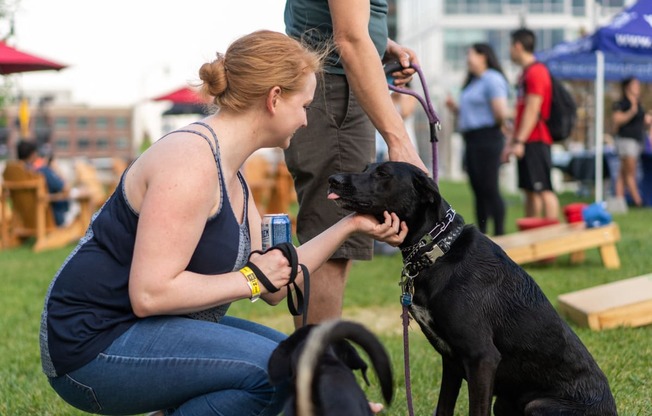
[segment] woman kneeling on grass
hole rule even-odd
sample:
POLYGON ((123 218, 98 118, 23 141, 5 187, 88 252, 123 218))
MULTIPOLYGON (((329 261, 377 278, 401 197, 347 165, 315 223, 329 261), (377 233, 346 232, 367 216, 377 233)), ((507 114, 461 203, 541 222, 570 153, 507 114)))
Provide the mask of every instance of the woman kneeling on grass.
MULTIPOLYGON (((223 55, 201 67, 202 91, 212 97, 219 110, 211 116, 166 135, 142 155, 124 173, 116 191, 94 217, 86 235, 60 268, 47 293, 40 334, 42 365, 52 387, 67 402, 84 411, 105 414, 133 414, 165 409, 167 414, 200 415, 277 415, 281 410, 286 393, 268 384, 267 359, 285 335, 259 324, 224 316, 231 302, 254 296, 241 270, 253 249, 261 249, 261 218, 239 168, 256 149, 288 146, 295 130, 306 125, 306 110, 312 99, 322 58, 283 34, 261 30, 236 40, 223 55)), ((311 272, 320 266, 350 234, 363 233, 395 245, 402 241, 407 229, 393 213, 382 223, 363 215, 350 215, 297 249, 299 259, 311 272)), ((288 284, 291 270, 288 261, 278 249, 250 259, 278 289, 288 284)), ((260 284, 261 296, 268 304, 277 304, 286 294, 285 289, 271 294, 260 284)))

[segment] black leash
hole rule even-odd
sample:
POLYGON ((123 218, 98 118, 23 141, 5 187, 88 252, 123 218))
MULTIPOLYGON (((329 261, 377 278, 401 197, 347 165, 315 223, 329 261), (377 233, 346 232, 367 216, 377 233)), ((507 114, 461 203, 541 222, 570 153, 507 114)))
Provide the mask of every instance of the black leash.
MULTIPOLYGON (((254 254, 263 254, 271 250, 278 250, 282 252, 290 264, 291 270, 290 278, 287 287, 287 297, 288 309, 293 316, 298 316, 303 315, 302 320, 302 326, 306 326, 307 320, 310 289, 309 278, 309 273, 307 267, 299 262, 296 249, 290 242, 284 242, 271 247, 264 251, 255 250, 251 252, 249 258, 254 254), (304 291, 302 292, 299 286, 295 281, 300 267, 304 280, 304 291), (292 294, 294 290, 296 294, 296 306, 292 294)), ((257 278, 264 287, 271 293, 276 293, 281 289, 274 286, 261 270, 250 261, 245 265, 253 270, 257 278)))

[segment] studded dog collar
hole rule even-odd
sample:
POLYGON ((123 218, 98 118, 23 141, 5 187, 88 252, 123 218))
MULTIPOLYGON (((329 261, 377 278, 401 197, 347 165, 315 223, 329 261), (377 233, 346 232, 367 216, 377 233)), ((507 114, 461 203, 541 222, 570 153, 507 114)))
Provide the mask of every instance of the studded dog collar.
POLYGON ((464 224, 452 225, 456 216, 456 212, 450 205, 443 220, 437 223, 431 231, 427 233, 414 245, 401 249, 404 256, 400 285, 403 289, 403 295, 410 294, 413 292, 413 279, 418 275, 420 271, 435 263, 436 260, 448 252, 453 243, 462 232, 464 224))

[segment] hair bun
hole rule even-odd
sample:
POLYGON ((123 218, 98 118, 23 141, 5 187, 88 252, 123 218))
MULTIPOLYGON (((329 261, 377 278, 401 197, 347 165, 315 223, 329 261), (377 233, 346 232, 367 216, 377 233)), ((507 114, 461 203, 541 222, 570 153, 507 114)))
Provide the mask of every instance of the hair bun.
POLYGON ((201 89, 203 94, 210 96, 217 97, 223 94, 226 89, 228 84, 226 71, 225 58, 223 54, 217 53, 217 59, 208 63, 204 63, 200 68, 199 73, 199 77, 203 82, 201 89))

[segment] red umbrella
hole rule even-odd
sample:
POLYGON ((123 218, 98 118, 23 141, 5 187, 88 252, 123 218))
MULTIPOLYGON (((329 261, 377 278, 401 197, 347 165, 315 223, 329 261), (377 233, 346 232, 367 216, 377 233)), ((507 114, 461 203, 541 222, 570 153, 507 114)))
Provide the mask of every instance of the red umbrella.
POLYGON ((0 74, 4 75, 22 72, 46 70, 59 70, 64 68, 67 66, 34 55, 23 52, 8 45, 4 42, 0 41, 0 74))
POLYGON ((176 104, 201 104, 206 103, 206 100, 201 97, 195 90, 188 87, 183 87, 163 95, 153 98, 154 101, 170 101, 176 104))

